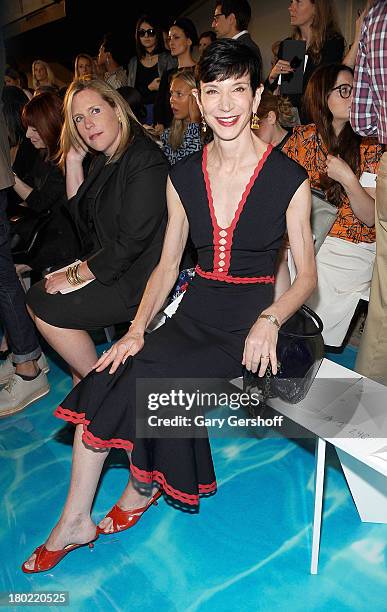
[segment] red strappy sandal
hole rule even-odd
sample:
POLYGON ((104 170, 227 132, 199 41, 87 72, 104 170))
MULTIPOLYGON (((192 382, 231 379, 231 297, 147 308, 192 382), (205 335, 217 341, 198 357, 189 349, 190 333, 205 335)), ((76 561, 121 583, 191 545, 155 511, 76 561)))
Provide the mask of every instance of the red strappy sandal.
POLYGON ((44 544, 39 546, 32 554, 36 554, 33 570, 26 567, 27 560, 22 564, 22 571, 25 573, 36 573, 50 570, 60 562, 67 554, 76 549, 85 546, 89 546, 90 549, 94 548, 94 543, 98 538, 100 536, 97 528, 95 538, 89 542, 82 544, 70 544, 63 549, 58 551, 48 551, 44 544))
POLYGON ((97 533, 107 535, 123 531, 134 526, 139 520, 146 510, 152 505, 158 505, 157 499, 162 495, 162 491, 160 488, 149 500, 145 506, 137 509, 124 510, 115 504, 105 518, 111 518, 113 521, 113 531, 105 531, 99 527, 97 527, 97 533))

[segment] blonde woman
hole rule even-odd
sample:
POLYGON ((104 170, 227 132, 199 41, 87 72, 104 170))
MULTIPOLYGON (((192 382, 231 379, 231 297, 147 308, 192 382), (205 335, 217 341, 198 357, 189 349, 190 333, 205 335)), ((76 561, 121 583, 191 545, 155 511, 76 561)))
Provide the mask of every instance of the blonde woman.
POLYGON ((48 63, 38 59, 33 62, 32 67, 32 73, 33 89, 35 90, 41 87, 57 87, 56 80, 53 72, 51 68, 48 63))
POLYGON ((95 71, 93 58, 90 55, 83 53, 77 55, 75 59, 74 68, 74 78, 76 79, 81 78, 87 75, 91 76, 95 76, 95 71))
POLYGON ((202 147, 200 125, 200 112, 195 99, 192 94, 192 90, 196 88, 196 83, 193 71, 188 69, 177 73, 171 78, 170 93, 170 103, 173 115, 171 127, 166 129, 161 135, 162 146, 170 164, 173 165, 181 159, 201 149, 202 147))
MULTIPOLYGON (((322 65, 341 62, 344 52, 345 42, 337 22, 332 0, 292 0, 289 5, 290 21, 293 31, 291 39, 306 41, 306 48, 307 60, 304 71, 303 86, 303 93, 289 96, 294 107, 298 109, 302 123, 308 123, 309 120, 302 108, 302 99, 308 82, 316 68, 322 65)), ((279 47, 277 57, 266 83, 273 92, 277 88, 279 76, 284 76, 293 72, 289 62, 283 58, 283 40, 279 47)))
POLYGON ((97 329, 131 319, 139 302, 150 273, 159 260, 164 236, 166 209, 165 189, 168 169, 167 162, 158 146, 149 138, 123 98, 102 79, 83 79, 73 81, 65 96, 61 164, 66 172, 68 208, 77 228, 81 243, 81 264, 69 266, 66 271, 59 271, 32 287, 26 298, 40 332, 69 365, 75 384, 89 372, 96 360, 95 346, 86 330, 97 329), (89 176, 84 177, 82 161, 88 151, 93 155, 89 176))

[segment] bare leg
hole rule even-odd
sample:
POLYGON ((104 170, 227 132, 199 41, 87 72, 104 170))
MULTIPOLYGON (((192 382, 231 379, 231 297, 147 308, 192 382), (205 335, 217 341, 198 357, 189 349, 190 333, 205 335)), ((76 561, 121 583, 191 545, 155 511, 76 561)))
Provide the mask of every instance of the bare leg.
MULTIPOLYGON (((71 479, 69 491, 61 517, 48 538, 45 545, 48 550, 60 550, 69 544, 80 544, 88 542, 95 537, 96 527, 90 516, 91 508, 104 462, 108 454, 109 450, 100 451, 86 447, 82 441, 82 425, 77 425, 74 439, 72 469, 71 479)), ((28 569, 33 569, 35 557, 33 553, 26 565, 28 569)))
POLYGON ((37 317, 33 316, 36 325, 40 332, 46 340, 54 349, 68 364, 72 372, 74 385, 75 385, 91 371, 92 367, 97 360, 97 356, 94 343, 89 335, 86 331, 60 328, 51 325, 43 321, 37 317))
MULTIPOLYGON (((121 509, 126 510, 141 508, 145 506, 150 499, 159 488, 151 485, 146 485, 143 487, 136 486, 133 478, 131 477, 121 496, 117 502, 117 504, 121 509)), ((113 532, 113 520, 109 517, 106 517, 98 524, 106 533, 113 532)), ((131 456, 129 452, 127 453, 130 463, 131 456)))

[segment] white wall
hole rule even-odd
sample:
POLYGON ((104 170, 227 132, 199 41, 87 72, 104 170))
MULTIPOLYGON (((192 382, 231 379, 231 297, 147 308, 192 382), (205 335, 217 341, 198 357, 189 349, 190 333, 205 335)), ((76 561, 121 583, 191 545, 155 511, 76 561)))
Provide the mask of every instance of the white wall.
MULTIPOLYGON (((271 47, 274 42, 285 38, 291 32, 288 9, 289 4, 288 0, 250 0, 252 11, 252 17, 249 28, 251 36, 259 46, 262 54, 264 67, 264 76, 268 74, 271 64, 271 47)), ((352 43, 354 21, 357 9, 365 4, 365 0, 335 0, 336 8, 340 26, 348 44, 352 43)), ((215 0, 200 0, 192 8, 183 14, 194 21, 199 33, 211 29, 212 16, 214 12, 215 0)))

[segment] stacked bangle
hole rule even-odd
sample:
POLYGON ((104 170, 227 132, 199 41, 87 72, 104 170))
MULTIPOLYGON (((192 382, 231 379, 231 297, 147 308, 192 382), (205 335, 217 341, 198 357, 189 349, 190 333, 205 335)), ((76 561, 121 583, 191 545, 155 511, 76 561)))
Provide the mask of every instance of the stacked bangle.
POLYGON ((79 285, 87 281, 87 279, 81 276, 79 269, 80 267, 80 263, 74 265, 67 268, 66 273, 66 278, 69 284, 75 286, 75 285, 79 285))

